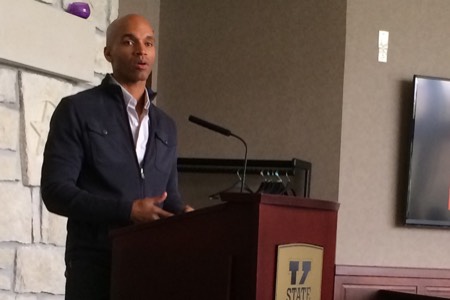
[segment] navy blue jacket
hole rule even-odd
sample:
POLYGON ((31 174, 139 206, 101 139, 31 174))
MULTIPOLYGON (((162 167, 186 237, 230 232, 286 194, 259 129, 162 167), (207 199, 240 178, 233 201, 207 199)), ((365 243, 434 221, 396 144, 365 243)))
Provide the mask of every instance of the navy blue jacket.
MULTIPOLYGON (((92 258, 109 262, 110 242, 108 236, 109 230, 130 224, 130 218, 132 201, 141 198, 158 196, 167 190, 168 196, 163 205, 163 209, 176 213, 180 212, 184 206, 179 195, 177 179, 176 127, 172 119, 152 104, 149 110, 149 138, 142 168, 139 166, 121 89, 118 85, 114 84, 108 75, 99 86, 62 99, 52 116, 48 138, 45 149, 41 180, 41 196, 48 210, 57 214, 68 217, 67 231, 66 260, 81 258, 92 258)), ((154 96, 149 90, 149 96, 154 96)))

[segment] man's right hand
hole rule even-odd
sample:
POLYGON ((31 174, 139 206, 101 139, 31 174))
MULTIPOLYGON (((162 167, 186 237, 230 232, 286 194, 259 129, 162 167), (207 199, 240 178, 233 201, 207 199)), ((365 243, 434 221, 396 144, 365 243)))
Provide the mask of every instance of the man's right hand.
POLYGON ((130 219, 135 223, 144 223, 154 221, 159 219, 169 217, 174 215, 169 212, 164 210, 157 205, 161 203, 167 198, 167 194, 165 191, 161 196, 157 197, 138 199, 133 202, 130 219))

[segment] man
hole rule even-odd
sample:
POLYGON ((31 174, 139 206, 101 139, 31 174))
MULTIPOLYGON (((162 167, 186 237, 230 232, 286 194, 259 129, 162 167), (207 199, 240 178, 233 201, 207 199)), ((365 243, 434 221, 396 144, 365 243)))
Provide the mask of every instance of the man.
POLYGON ((104 56, 112 64, 113 74, 107 75, 99 86, 61 100, 52 117, 42 168, 41 193, 44 202, 49 211, 68 217, 66 252, 66 299, 109 299, 111 246, 107 233, 112 229, 135 223, 149 222, 193 209, 182 203, 178 190, 176 156, 176 124, 164 113, 151 103, 156 94, 145 88, 146 81, 151 72, 155 57, 154 32, 148 21, 140 15, 127 15, 112 22, 108 28, 104 56))

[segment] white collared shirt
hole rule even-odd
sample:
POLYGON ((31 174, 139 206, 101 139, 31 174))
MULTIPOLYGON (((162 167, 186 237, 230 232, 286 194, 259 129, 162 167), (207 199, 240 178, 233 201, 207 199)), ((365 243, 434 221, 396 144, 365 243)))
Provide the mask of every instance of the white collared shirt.
POLYGON ((134 142, 137 158, 140 166, 142 166, 144 156, 149 135, 149 114, 150 102, 147 90, 146 88, 144 98, 145 101, 143 110, 140 118, 136 110, 137 100, 123 87, 114 79, 115 82, 120 86, 122 90, 125 103, 130 126, 134 142))

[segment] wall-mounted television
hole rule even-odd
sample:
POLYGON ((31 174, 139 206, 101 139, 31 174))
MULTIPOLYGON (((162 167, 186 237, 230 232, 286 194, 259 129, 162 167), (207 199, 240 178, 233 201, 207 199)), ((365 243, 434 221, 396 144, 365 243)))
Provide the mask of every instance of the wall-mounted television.
POLYGON ((406 225, 440 226, 450 226, 450 79, 415 75, 413 80, 414 84, 414 95, 412 121, 411 127, 410 150, 409 178, 407 198, 406 225))

